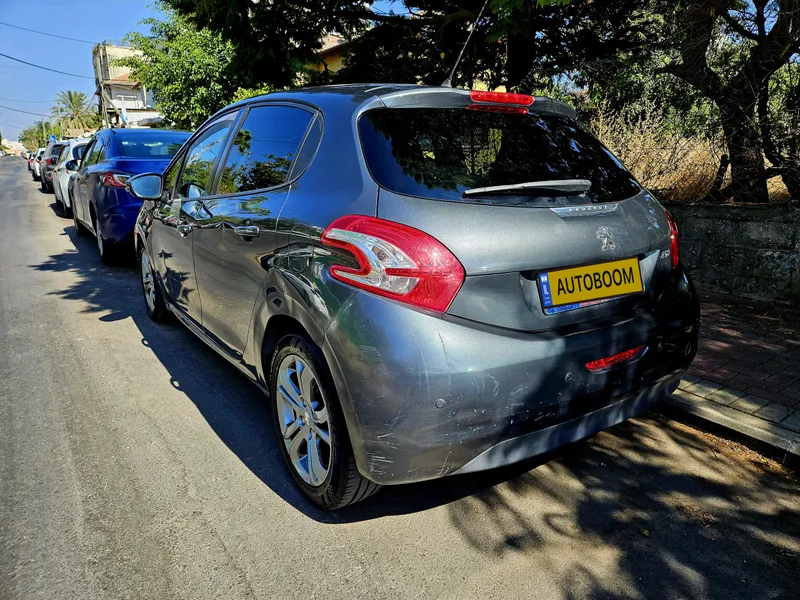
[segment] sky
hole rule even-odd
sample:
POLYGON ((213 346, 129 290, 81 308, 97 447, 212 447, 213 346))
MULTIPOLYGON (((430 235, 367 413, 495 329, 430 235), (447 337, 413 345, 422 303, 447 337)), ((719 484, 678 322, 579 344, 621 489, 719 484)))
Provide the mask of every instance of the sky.
MULTIPOLYGON (((161 17, 151 0, 81 0, 77 3, 64 0, 0 0, 0 22, 48 33, 87 41, 98 42, 108 40, 119 43, 125 34, 132 31, 148 32, 149 28, 138 23, 148 16, 161 17), (69 6, 79 6, 73 11, 69 6)), ((81 91, 94 98, 95 90, 93 79, 85 79, 49 72, 15 62, 0 56, 0 105, 8 108, 0 107, 0 131, 7 140, 16 140, 21 130, 44 117, 12 111, 11 108, 49 116, 58 92, 65 90, 81 91)), ((91 44, 64 40, 0 25, 0 53, 54 69, 93 78, 91 44)), ((402 2, 383 0, 375 3, 375 9, 384 12, 391 9, 402 12, 402 2)))
MULTIPOLYGON (((81 0, 77 3, 64 0, 0 0, 0 22, 63 36, 96 42, 107 40, 119 42, 125 34, 131 31, 147 32, 149 28, 138 24, 143 18, 160 15, 152 6, 152 0, 81 0), (79 6, 76 11, 68 6, 79 6)), ((81 91, 92 97, 95 91, 93 80, 77 78, 41 70, 21 64, 0 56, 0 105, 21 110, 49 115, 57 93, 63 90, 81 91)), ((49 37, 0 25, 0 53, 66 72, 93 77, 91 53, 92 45, 49 37)), ((5 139, 16 140, 21 129, 42 118, 13 111, 0 107, 0 131, 5 139)))

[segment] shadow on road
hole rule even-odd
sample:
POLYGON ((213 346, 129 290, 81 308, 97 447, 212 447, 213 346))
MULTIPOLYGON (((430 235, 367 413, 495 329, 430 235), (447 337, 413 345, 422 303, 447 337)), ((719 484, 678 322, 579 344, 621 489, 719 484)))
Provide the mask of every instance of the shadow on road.
POLYGON ((626 597, 665 598, 706 596, 744 599, 792 597, 800 567, 800 491, 797 480, 735 448, 653 413, 538 460, 488 473, 389 488, 361 504, 330 514, 314 508, 294 487, 279 454, 264 395, 181 325, 156 325, 146 315, 136 272, 130 268, 102 266, 91 239, 77 238, 71 225, 65 229, 78 251, 56 255, 33 268, 42 271, 71 271, 79 277, 75 285, 51 293, 65 299, 80 301, 103 322, 131 318, 142 334, 142 341, 169 371, 172 385, 187 395, 223 442, 262 481, 287 502, 312 519, 331 524, 350 523, 443 507, 467 544, 490 559, 516 555, 526 556, 528 567, 563 572, 563 597, 618 598, 626 597), (608 563, 619 577, 608 578, 608 563))

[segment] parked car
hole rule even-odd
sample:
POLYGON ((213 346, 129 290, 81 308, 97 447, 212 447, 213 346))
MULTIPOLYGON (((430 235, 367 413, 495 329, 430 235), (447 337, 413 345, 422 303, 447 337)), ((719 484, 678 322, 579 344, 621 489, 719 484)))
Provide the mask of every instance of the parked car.
POLYGON ((62 139, 61 141, 51 142, 47 144, 41 162, 41 173, 40 182, 42 191, 46 193, 51 193, 54 191, 52 178, 55 167, 62 150, 66 142, 62 139))
POLYGON ((53 185, 57 203, 63 215, 67 217, 71 216, 72 208, 72 204, 68 192, 68 183, 70 179, 77 172, 83 153, 90 140, 83 138, 68 140, 63 147, 53 172, 53 185))
POLYGON ((278 444, 294 481, 310 499, 330 509, 366 498, 382 484, 396 484, 491 469, 531 457, 585 437, 641 412, 674 391, 697 351, 700 302, 679 260, 677 228, 666 211, 598 140, 578 125, 573 109, 547 98, 431 87, 375 85, 320 88, 272 94, 229 105, 200 127, 162 174, 141 174, 127 184, 144 201, 134 234, 147 314, 158 322, 171 313, 269 394, 278 444))
POLYGON ((46 148, 39 148, 36 152, 34 159, 32 163, 32 178, 36 181, 40 181, 41 175, 41 162, 46 148))
POLYGON ((0 150, 0 158, 4 157, 6 156, 6 152, 2 150, 0 150))
POLYGON ((85 150, 73 188, 73 217, 77 233, 81 235, 89 232, 96 237, 99 255, 105 263, 113 262, 130 245, 135 221, 142 203, 126 190, 126 183, 132 175, 148 172, 162 172, 181 146, 191 136, 189 132, 149 129, 104 129, 95 135, 85 150))
POLYGON ((33 162, 35 158, 35 151, 29 151, 27 155, 28 167, 28 171, 32 171, 33 169, 33 162))

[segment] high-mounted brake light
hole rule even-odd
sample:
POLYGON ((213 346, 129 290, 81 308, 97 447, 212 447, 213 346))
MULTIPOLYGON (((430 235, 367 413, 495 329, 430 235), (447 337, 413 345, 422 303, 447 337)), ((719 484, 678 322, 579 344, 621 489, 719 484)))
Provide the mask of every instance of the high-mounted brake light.
POLYGON ((676 268, 679 262, 679 234, 677 226, 673 218, 669 212, 665 211, 669 227, 671 241, 670 244, 670 252, 671 264, 673 268, 676 268))
POLYGON ((481 102, 503 104, 512 104, 516 105, 529 106, 534 103, 534 97, 529 95, 512 93, 484 91, 478 90, 470 90, 470 99, 475 102, 481 102))
POLYGON ((324 232, 321 239, 323 244, 344 249, 353 254, 359 264, 358 269, 336 264, 331 267, 331 275, 337 280, 388 298, 438 312, 445 312, 455 297, 465 278, 463 266, 443 244, 428 234, 409 226, 377 218, 360 215, 349 215, 335 220, 324 232))
POLYGON ((113 172, 106 172, 103 177, 102 183, 104 186, 116 188, 125 188, 127 180, 131 178, 127 175, 122 174, 113 172))
POLYGON ((640 346, 635 348, 607 357, 586 363, 586 368, 590 371, 596 372, 605 370, 622 363, 638 358, 643 354, 646 347, 644 346, 640 346))

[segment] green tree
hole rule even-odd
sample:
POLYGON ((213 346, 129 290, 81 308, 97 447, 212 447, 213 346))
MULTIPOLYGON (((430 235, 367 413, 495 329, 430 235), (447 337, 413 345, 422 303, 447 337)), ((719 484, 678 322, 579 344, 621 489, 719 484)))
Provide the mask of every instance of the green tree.
MULTIPOLYGON (((675 44, 675 58, 660 70, 681 79, 714 103, 718 109, 731 161, 731 184, 727 190, 728 194, 745 201, 764 202, 768 200, 765 150, 770 151, 769 103, 770 81, 776 73, 788 64, 800 47, 800 0, 681 0, 677 3, 664 1, 660 9, 671 21, 675 44)), ((784 181, 797 198, 800 193, 791 174, 777 153, 772 156, 778 164, 776 168, 786 174, 784 181)))
POLYGON ((57 96, 57 106, 51 109, 51 116, 57 120, 60 118, 60 122, 63 128, 83 129, 93 129, 99 125, 99 116, 93 109, 91 100, 85 93, 76 91, 60 91, 57 96))
POLYGON ((47 121, 39 120, 21 131, 19 139, 27 149, 32 150, 46 146, 49 135, 53 134, 58 135, 58 127, 47 121))
POLYGON ((150 18, 141 21, 150 27, 149 35, 134 32, 125 36, 124 41, 139 51, 139 55, 120 59, 118 64, 132 68, 132 77, 154 91, 155 103, 166 119, 181 128, 194 128, 219 109, 227 105, 234 91, 241 87, 239 75, 230 67, 234 52, 232 43, 223 40, 221 35, 206 29, 198 28, 187 19, 162 6, 167 15, 165 20, 150 18))

